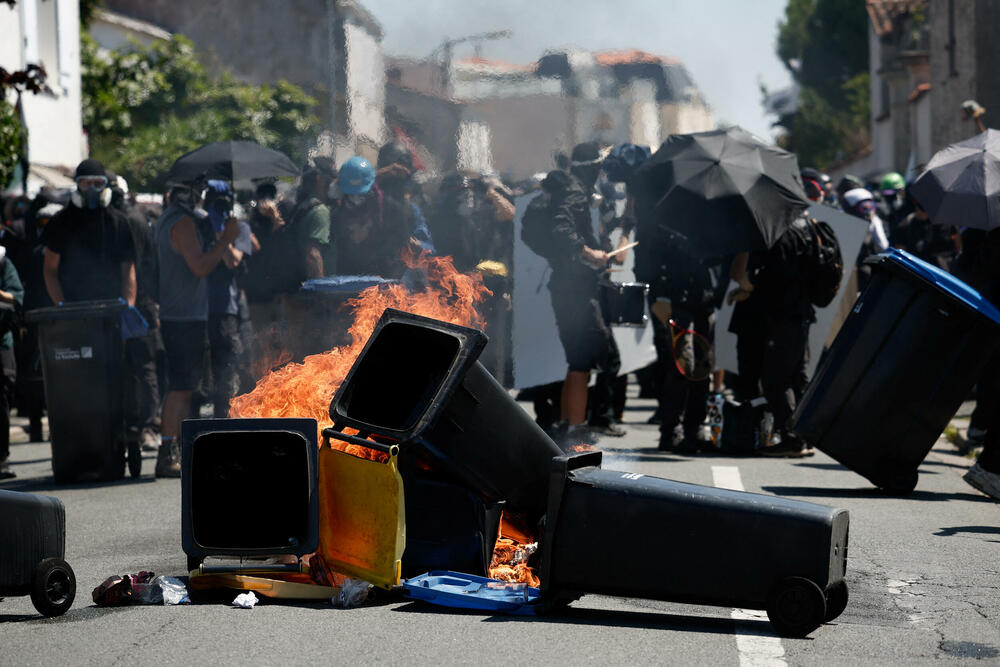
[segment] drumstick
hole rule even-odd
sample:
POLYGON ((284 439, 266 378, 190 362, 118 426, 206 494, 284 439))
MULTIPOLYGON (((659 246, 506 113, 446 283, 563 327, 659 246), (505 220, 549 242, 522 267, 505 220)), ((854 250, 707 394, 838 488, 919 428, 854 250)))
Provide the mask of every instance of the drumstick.
POLYGON ((609 258, 622 253, 637 246, 638 242, 637 241, 625 245, 607 253, 609 258))

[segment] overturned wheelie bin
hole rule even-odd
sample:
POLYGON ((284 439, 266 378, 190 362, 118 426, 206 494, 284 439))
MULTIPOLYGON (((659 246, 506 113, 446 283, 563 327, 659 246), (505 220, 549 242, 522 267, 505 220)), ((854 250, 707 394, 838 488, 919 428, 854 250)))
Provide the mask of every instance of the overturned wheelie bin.
POLYGON ((51 617, 64 614, 71 606, 75 597, 76 583, 74 571, 65 560, 65 510, 61 501, 53 497, 4 490, 0 490, 0 597, 29 595, 36 610, 43 615, 51 617))
POLYGON ((815 374, 789 424, 801 438, 886 491, 907 495, 917 486, 919 466, 978 379, 983 365, 1000 346, 1000 313, 990 302, 962 281, 904 251, 892 248, 871 260, 873 278, 859 298, 815 374))
POLYGON ((846 510, 771 496, 683 483, 640 474, 600 469, 600 451, 553 459, 545 527, 539 546, 542 598, 551 609, 587 593, 765 610, 775 630, 783 636, 802 637, 840 615, 848 604, 846 573, 849 516, 846 510))

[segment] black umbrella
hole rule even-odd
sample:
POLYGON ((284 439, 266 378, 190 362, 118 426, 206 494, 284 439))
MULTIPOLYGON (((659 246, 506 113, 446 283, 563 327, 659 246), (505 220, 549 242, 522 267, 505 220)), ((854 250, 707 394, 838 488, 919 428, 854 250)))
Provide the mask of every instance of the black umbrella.
POLYGON ((176 160, 166 175, 167 182, 189 182, 199 178, 225 180, 247 185, 254 179, 287 176, 297 176, 299 171, 289 158, 281 152, 267 148, 251 141, 222 141, 208 144, 187 153, 176 160))
POLYGON ((810 205, 804 192, 795 155, 766 143, 737 126, 723 130, 670 136, 657 151, 637 172, 636 203, 641 235, 657 237, 666 233, 686 240, 689 253, 701 258, 720 257, 743 251, 770 247, 792 223, 799 213, 810 205))
POLYGON ((924 171, 911 186, 910 192, 933 223, 990 230, 1000 226, 1000 131, 988 130, 972 138, 950 145, 935 154, 924 171))

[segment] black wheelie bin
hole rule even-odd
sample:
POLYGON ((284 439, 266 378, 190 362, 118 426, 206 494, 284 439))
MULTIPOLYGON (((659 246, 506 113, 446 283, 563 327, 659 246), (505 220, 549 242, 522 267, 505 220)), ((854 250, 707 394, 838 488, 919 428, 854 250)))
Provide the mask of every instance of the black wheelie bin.
POLYGON ((4 490, 0 490, 0 597, 30 595, 33 604, 39 613, 49 617, 64 614, 71 606, 75 597, 76 585, 75 574, 64 559, 65 543, 65 510, 61 501, 53 497, 4 490))
POLYGON ((556 609, 587 593, 765 610, 775 630, 783 636, 802 637, 839 616, 847 606, 848 592, 844 578, 847 563, 849 519, 848 511, 779 497, 683 483, 642 474, 601 469, 601 451, 554 458, 550 467, 549 497, 542 538, 539 542, 542 609, 556 609))
POLYGON ((791 419, 791 428, 806 441, 890 493, 909 494, 917 485, 919 466, 976 381, 984 363, 1000 345, 1000 311, 967 284, 908 253, 893 249, 872 259, 872 279, 841 328, 791 419))
POLYGON ((82 479, 117 480, 124 476, 127 448, 130 473, 137 478, 141 470, 141 453, 137 443, 127 445, 124 415, 123 351, 120 314, 126 306, 118 300, 80 302, 29 311, 26 315, 28 322, 38 322, 42 367, 49 420, 53 471, 56 483, 62 484, 82 479))

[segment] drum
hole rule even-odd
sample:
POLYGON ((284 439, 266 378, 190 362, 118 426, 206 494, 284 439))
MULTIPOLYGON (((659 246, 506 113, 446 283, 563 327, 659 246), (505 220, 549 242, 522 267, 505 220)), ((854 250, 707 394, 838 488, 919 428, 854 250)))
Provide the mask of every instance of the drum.
POLYGON ((648 318, 646 311, 647 303, 648 284, 635 282, 625 283, 618 283, 609 282, 600 284, 602 308, 607 325, 641 328, 646 326, 648 318))

